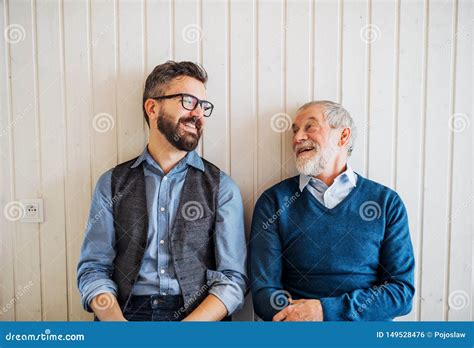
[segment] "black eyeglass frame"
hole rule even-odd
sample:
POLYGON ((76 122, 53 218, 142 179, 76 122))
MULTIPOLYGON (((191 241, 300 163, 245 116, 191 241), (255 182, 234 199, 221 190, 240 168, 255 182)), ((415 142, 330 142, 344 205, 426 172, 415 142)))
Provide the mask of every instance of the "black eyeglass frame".
POLYGON ((198 105, 200 106, 203 111, 204 118, 205 117, 210 117, 214 108, 214 105, 210 102, 206 100, 202 100, 190 94, 184 93, 177 93, 179 94, 174 94, 170 95, 155 97, 150 97, 150 99, 158 100, 167 99, 173 99, 171 98, 181 97, 181 103, 183 108, 189 111, 192 111, 196 109, 198 105), (190 97, 196 100, 196 104, 195 104, 194 108, 189 108, 184 105, 184 97, 190 97), (211 105, 210 111, 208 115, 206 115, 206 110, 204 110, 202 105, 203 103, 207 103, 211 105))

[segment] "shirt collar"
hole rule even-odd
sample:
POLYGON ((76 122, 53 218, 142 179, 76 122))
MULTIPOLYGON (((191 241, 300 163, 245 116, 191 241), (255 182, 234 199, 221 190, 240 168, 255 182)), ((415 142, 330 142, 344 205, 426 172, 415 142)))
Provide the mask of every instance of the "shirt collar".
MULTIPOLYGON (((355 173, 352 169, 349 163, 346 163, 346 170, 335 178, 334 182, 347 178, 347 179, 353 187, 356 187, 356 184, 357 178, 355 173)), ((300 174, 299 179, 299 188, 301 193, 303 190, 308 184, 313 177, 312 176, 308 176, 304 174, 300 174)))
MULTIPOLYGON (((191 166, 200 170, 204 172, 205 170, 204 164, 201 158, 195 151, 192 151, 187 153, 185 157, 176 165, 179 166, 184 164, 191 166)), ((146 146, 144 150, 140 156, 136 160, 132 165, 131 168, 134 168, 140 165, 144 161, 153 166, 155 166, 161 169, 155 161, 149 152, 147 146, 146 146)))

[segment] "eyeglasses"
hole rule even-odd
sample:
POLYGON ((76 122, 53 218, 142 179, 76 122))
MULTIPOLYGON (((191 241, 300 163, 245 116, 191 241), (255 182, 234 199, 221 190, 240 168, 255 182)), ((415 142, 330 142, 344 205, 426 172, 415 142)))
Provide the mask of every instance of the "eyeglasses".
POLYGON ((169 95, 165 96, 153 97, 150 98, 155 100, 168 99, 173 99, 171 98, 181 97, 181 103, 183 108, 187 110, 192 111, 196 109, 199 104, 202 110, 205 117, 209 117, 213 111, 214 105, 210 102, 205 100, 201 100, 194 96, 189 94, 183 93, 178 94, 169 95))

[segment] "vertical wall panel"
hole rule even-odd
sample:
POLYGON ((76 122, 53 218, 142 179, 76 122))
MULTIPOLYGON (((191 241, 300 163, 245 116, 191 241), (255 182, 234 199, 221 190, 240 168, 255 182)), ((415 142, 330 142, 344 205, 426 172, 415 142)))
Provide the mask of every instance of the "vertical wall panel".
POLYGON ((450 115, 450 100, 449 81, 451 81, 451 51, 440 49, 442 45, 450 40, 452 25, 452 3, 440 0, 429 2, 427 73, 425 149, 423 237, 423 250, 421 262, 422 274, 422 283, 421 293, 423 304, 421 308, 421 320, 443 320, 445 308, 444 298, 445 294, 445 266, 447 262, 445 255, 448 232, 447 226, 448 200, 448 137, 449 129, 446 125, 450 115))
POLYGON ((119 44, 120 31, 118 27, 121 23, 118 11, 120 7, 117 0, 110 0, 106 1, 88 1, 88 27, 86 28, 89 38, 87 51, 90 55, 89 71, 92 88, 93 114, 85 115, 90 121, 91 149, 91 155, 92 183, 94 187, 101 174, 116 164, 118 160, 118 140, 119 116, 117 83, 121 77, 118 67, 120 42, 119 44))
MULTIPOLYGON (((22 32, 23 40, 11 45, 10 51, 12 102, 13 117, 19 120, 18 124, 12 128, 13 136, 13 151, 15 170, 15 200, 39 197, 41 192, 40 141, 39 99, 38 80, 36 9, 35 3, 21 1, 9 3, 9 19, 11 24, 18 25, 22 32)), ((42 320, 41 267, 39 226, 35 223, 18 223, 14 232, 15 237, 14 252, 15 286, 17 291, 31 282, 32 284, 26 296, 19 296, 15 304, 16 320, 24 321, 29 320, 42 320)))
POLYGON ((472 105, 472 1, 460 0, 456 4, 457 8, 454 14, 455 23, 450 41, 446 43, 446 50, 452 50, 455 60, 452 92, 452 113, 448 121, 452 132, 452 138, 451 151, 452 155, 451 176, 451 206, 448 223, 448 227, 450 231, 449 250, 448 286, 444 298, 448 311, 446 319, 452 321, 467 321, 472 320, 471 312, 472 300, 472 233, 473 229, 472 216, 474 198, 472 190, 473 166, 466 166, 466 161, 473 158, 472 135, 473 137, 472 105))
POLYGON ((164 62, 172 58, 172 51, 171 28, 172 20, 171 16, 172 2, 171 0, 150 0, 146 2, 146 36, 147 52, 145 72, 145 79, 155 66, 164 62))
POLYGON ((391 186, 393 146, 394 140, 393 136, 394 100, 394 74, 396 57, 394 47, 394 42, 396 34, 395 29, 395 0, 372 2, 372 26, 368 30, 372 31, 371 36, 366 39, 371 42, 370 97, 369 111, 370 115, 369 132, 369 166, 368 177, 387 186, 391 186))
POLYGON ((283 45, 284 35, 283 31, 284 7, 282 2, 274 1, 259 1, 258 6, 258 23, 257 27, 258 43, 258 69, 257 73, 258 83, 258 120, 256 124, 258 135, 257 151, 258 161, 257 195, 259 196, 265 189, 280 181, 282 172, 281 163, 281 134, 285 129, 287 118, 283 113, 283 68, 284 58, 283 45))
POLYGON ((63 111, 61 60, 60 43, 60 9, 58 1, 49 1, 37 7, 37 33, 38 45, 41 49, 38 55, 38 70, 39 106, 41 162, 41 178, 40 193, 44 200, 44 205, 49 207, 43 224, 40 224, 40 246, 41 268, 42 306, 42 318, 47 321, 68 320, 67 305, 66 276, 65 219, 65 190, 64 186, 65 170, 65 123, 62 115, 63 111))
MULTIPOLYGON (((229 174, 240 187, 244 201, 246 233, 249 233, 254 204, 263 190, 295 173, 290 128, 297 107, 313 98, 340 101, 354 117, 359 131, 351 163, 356 171, 397 190, 406 205, 416 257, 416 291, 413 312, 396 320, 470 320, 473 314, 472 239, 473 196, 472 191, 472 2, 465 0, 372 0, 362 1, 340 0, 235 0, 228 2, 213 0, 113 0, 2 1, 0 27, 4 30, 0 42, 5 54, 0 58, 1 74, 0 156, 2 163, 0 175, 2 214, 0 218, 0 320, 92 320, 92 316, 82 309, 76 283, 76 269, 90 205, 91 193, 100 174, 118 163, 140 154, 147 139, 141 105, 144 80, 154 67, 168 59, 200 61, 209 72, 208 97, 216 105, 197 150, 229 174), (11 220, 4 210, 12 201, 39 197, 44 199, 45 223, 29 224, 11 220), (17 34, 8 36, 13 27, 17 34)), ((254 320, 250 294, 243 309, 233 320, 254 320)))
POLYGON ((283 132, 283 154, 282 158, 283 174, 283 178, 296 175, 295 158, 292 148, 292 139, 291 124, 297 109, 302 105, 312 99, 313 80, 312 79, 312 47, 313 7, 311 1, 288 1, 286 7, 286 22, 284 27, 286 35, 285 92, 285 114, 289 116, 285 124, 287 131, 283 132))
POLYGON ((133 158, 143 151, 144 139, 143 116, 141 108, 142 98, 143 92, 144 58, 145 52, 144 53, 143 12, 144 2, 136 2, 121 0, 118 7, 118 43, 119 47, 117 91, 117 101, 116 105, 117 113, 117 134, 118 162, 123 162, 133 158))
MULTIPOLYGON (((422 110, 422 94, 423 40, 424 6, 422 2, 412 2, 400 1, 399 69, 398 104, 398 124, 396 181, 395 185, 397 191, 402 198, 409 213, 409 226, 416 258, 419 254, 420 246, 418 237, 421 226, 419 223, 420 217, 419 205, 421 200, 419 187, 421 183, 420 176, 422 155, 420 151, 423 127, 421 114, 422 110)), ((414 321, 418 312, 420 299, 420 290, 417 286, 412 311, 405 319, 414 321)), ((416 284, 419 284, 420 263, 417 259, 415 276, 416 284)))
MULTIPOLYGON (((90 20, 88 1, 86 0, 72 2, 68 1, 64 2, 63 15, 64 36, 63 40, 64 60, 65 70, 64 75, 65 113, 64 117, 66 126, 66 167, 65 190, 67 262, 68 313, 70 321, 91 320, 92 316, 83 310, 77 288, 77 265, 90 206, 91 190, 96 181, 91 181, 92 167, 92 157, 91 150, 93 127, 93 113, 92 104, 93 86, 90 72, 92 68, 92 54, 91 50, 92 42, 89 35, 90 20)), ((97 41, 96 47, 101 42, 97 41)), ((96 40, 100 40, 98 36, 96 40)))
POLYGON ((367 24, 367 4, 362 1, 348 1, 344 3, 343 20, 343 46, 342 50, 344 55, 342 66, 342 98, 341 103, 350 113, 356 124, 357 130, 355 146, 349 161, 354 170, 362 175, 366 175, 365 171, 367 159, 365 155, 366 153, 366 133, 369 128, 366 118, 366 108, 365 104, 366 96, 366 67, 367 61, 366 52, 367 46, 371 44, 363 39, 366 31, 369 28, 367 24), (350 59, 346 59, 350 54, 350 59))
MULTIPOLYGON (((10 61, 10 42, 5 39, 5 35, 0 36, 0 46, 3 50, 3 54, 0 57, 0 126, 0 159, 2 164, 0 168, 0 203, 3 210, 9 203, 14 201, 14 175, 13 152, 13 138, 12 129, 15 123, 11 102, 11 80, 6 77, 11 76, 10 61)), ((0 216, 0 270, 1 277, 0 288, 0 320, 6 320, 11 321, 15 320, 15 299, 14 262, 14 246, 15 228, 16 224, 3 213, 0 216)), ((10 25, 9 18, 8 2, 4 1, 1 5, 0 10, 0 28, 5 32, 10 25)))
POLYGON ((339 7, 340 3, 336 1, 320 0, 316 0, 314 4, 315 8, 314 45, 314 98, 320 100, 330 100, 337 101, 338 93, 338 46, 339 30, 338 21, 339 7))
MULTIPOLYGON (((256 1, 240 1, 238 2, 231 2, 229 18, 230 24, 230 58, 229 75, 230 93, 229 102, 231 123, 230 124, 230 164, 232 177, 240 188, 244 204, 246 233, 249 234, 253 208, 256 200, 256 191, 257 129, 257 81, 256 77, 257 59, 256 1)), ((246 303, 242 311, 234 316, 234 320, 253 320, 253 311, 251 293, 246 298, 246 303)))

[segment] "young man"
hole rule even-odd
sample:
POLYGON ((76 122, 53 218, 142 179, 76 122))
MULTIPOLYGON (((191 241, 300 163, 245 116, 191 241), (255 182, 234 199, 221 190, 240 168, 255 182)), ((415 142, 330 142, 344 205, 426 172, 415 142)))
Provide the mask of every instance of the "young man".
POLYGON ((140 320, 147 321, 172 320, 220 320, 229 316, 242 306, 248 283, 246 272, 246 249, 243 218, 243 205, 239 189, 230 177, 195 152, 207 117, 211 115, 214 105, 207 100, 205 85, 208 75, 202 67, 193 63, 169 61, 156 67, 147 78, 143 98, 143 112, 150 129, 149 143, 139 157, 119 165, 103 174, 96 185, 88 224, 78 266, 78 283, 84 308, 95 313, 100 321, 140 320))
POLYGON ((410 312, 414 290, 414 260, 408 225, 406 210, 399 196, 390 189, 363 177, 353 171, 347 162, 354 146, 355 134, 354 122, 348 112, 339 104, 328 101, 318 101, 305 104, 298 111, 293 124, 293 147, 296 158, 296 166, 300 175, 283 181, 264 192, 257 202, 253 217, 250 248, 251 286, 255 311, 263 320, 286 321, 361 320, 388 320, 410 312))

